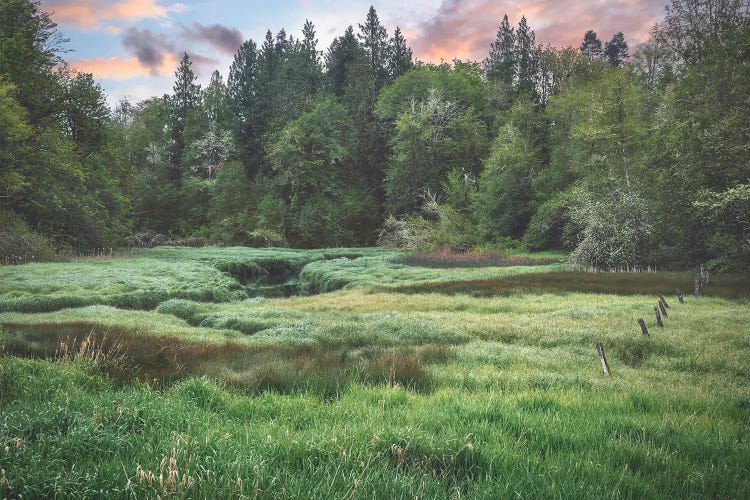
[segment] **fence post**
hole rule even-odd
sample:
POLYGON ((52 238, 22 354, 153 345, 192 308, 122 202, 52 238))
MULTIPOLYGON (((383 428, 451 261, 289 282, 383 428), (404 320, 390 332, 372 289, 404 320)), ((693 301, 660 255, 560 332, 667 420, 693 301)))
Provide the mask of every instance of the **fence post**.
POLYGON ((663 327, 664 326, 659 310, 660 309, 656 306, 654 306, 654 311, 657 322, 657 324, 659 327, 663 327))
POLYGON ((649 337, 649 333, 647 327, 643 318, 639 318, 638 321, 642 331, 642 333, 645 337, 649 337))
POLYGON ((604 373, 608 376, 612 376, 605 356, 604 349, 602 342, 598 342, 596 345, 597 351, 599 355, 602 366, 604 373))
POLYGON ((668 318, 668 314, 665 307, 664 308, 664 304, 660 301, 658 304, 658 308, 659 307, 664 318, 668 318))

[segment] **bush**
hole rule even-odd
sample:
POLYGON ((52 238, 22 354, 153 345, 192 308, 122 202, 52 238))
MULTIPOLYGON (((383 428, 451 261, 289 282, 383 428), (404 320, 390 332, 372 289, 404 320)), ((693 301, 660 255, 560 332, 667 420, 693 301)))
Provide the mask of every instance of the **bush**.
POLYGON ((169 240, 168 236, 152 231, 148 231, 144 232, 138 232, 128 237, 125 241, 127 246, 133 248, 151 248, 157 246, 166 244, 169 240))
POLYGON ((33 231, 15 212, 0 210, 0 264, 18 264, 35 261, 54 261, 58 256, 55 248, 48 238, 33 231))
POLYGON ((590 193, 582 196, 578 203, 571 206, 571 219, 579 225, 579 229, 577 246, 570 255, 569 260, 576 264, 602 270, 628 270, 642 268, 646 265, 644 252, 648 247, 648 239, 653 231, 650 222, 650 208, 648 202, 634 191, 616 190, 609 195, 601 196, 590 193))
POLYGON ((465 251, 471 248, 477 242, 473 225, 467 216, 457 211, 449 205, 440 204, 435 195, 428 191, 423 196, 422 215, 412 215, 399 219, 390 216, 384 223, 377 242, 381 246, 410 249, 426 250, 444 248, 449 248, 455 251, 465 251))
POLYGON ((260 228, 253 231, 248 234, 248 246, 257 247, 283 247, 287 245, 286 241, 282 235, 276 231, 269 229, 260 228))
POLYGON ((539 250, 558 249, 564 247, 565 234, 564 230, 570 219, 571 206, 575 203, 574 195, 569 191, 564 191, 541 205, 532 216, 523 239, 531 250, 539 250))

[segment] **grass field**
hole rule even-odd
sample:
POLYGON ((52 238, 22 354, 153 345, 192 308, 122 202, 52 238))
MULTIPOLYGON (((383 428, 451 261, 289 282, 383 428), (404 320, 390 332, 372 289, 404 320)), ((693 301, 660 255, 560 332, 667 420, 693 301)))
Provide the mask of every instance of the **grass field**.
POLYGON ((582 273, 545 260, 539 265, 470 268, 411 262, 399 253, 373 249, 302 251, 279 249, 155 248, 124 259, 0 267, 0 475, 0 498, 35 497, 408 498, 750 498, 750 290, 748 276, 714 276, 700 299, 693 298, 691 273, 582 273), (663 329, 657 326, 653 310, 661 293, 670 305, 663 329), (613 376, 604 376, 594 345, 604 343, 613 376), (644 318, 651 335, 644 337, 636 320, 644 318), (687 293, 682 305, 673 294, 676 287, 687 293))

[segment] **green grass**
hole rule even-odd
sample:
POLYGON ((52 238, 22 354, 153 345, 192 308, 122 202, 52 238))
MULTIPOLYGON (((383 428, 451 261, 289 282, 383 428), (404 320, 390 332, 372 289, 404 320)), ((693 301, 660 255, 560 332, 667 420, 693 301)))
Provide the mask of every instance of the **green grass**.
POLYGON ((518 274, 526 274, 534 272, 547 272, 566 269, 560 264, 553 264, 534 266, 489 267, 439 268, 408 265, 400 261, 399 257, 389 254, 366 256, 355 259, 332 259, 312 262, 304 267, 301 274, 302 290, 309 293, 318 293, 336 290, 387 284, 410 283, 421 281, 459 281, 498 278, 518 274))
MULTIPOLYGON (((692 294, 694 274, 685 272, 633 273, 592 273, 580 271, 563 271, 549 272, 549 266, 539 266, 538 271, 532 275, 528 272, 514 273, 501 277, 485 278, 473 278, 412 283, 396 287, 385 287, 379 289, 391 292, 410 294, 416 293, 467 294, 478 297, 551 292, 558 293, 581 292, 627 295, 652 294, 668 296, 673 301, 677 301, 676 290, 688 295, 692 294)), ((737 275, 720 275, 713 278, 710 286, 700 290, 700 296, 742 299, 750 298, 750 273, 737 275)))
POLYGON ((126 309, 152 309, 165 300, 176 298, 210 302, 237 301, 260 295, 283 296, 291 293, 299 286, 294 282, 304 266, 309 262, 334 258, 355 258, 365 255, 381 255, 385 258, 395 254, 374 249, 339 249, 306 251, 282 249, 255 249, 242 247, 214 248, 159 247, 135 253, 132 258, 107 260, 82 260, 60 263, 34 263, 21 266, 0 266, 0 311, 41 312, 100 304, 126 309))
MULTIPOLYGON (((604 498, 747 498, 750 494, 750 318, 745 276, 715 276, 699 300, 687 295, 683 305, 670 292, 690 281, 690 273, 591 274, 565 271, 563 267, 449 268, 410 267, 395 261, 399 255, 375 250, 310 251, 164 248, 110 263, 111 269, 90 280, 95 290, 124 293, 111 276, 128 275, 135 291, 163 269, 186 269, 169 275, 170 295, 156 306, 133 310, 97 305, 39 313, 18 308, 0 313, 0 388, 0 464, 7 482, 0 479, 0 497, 235 497, 604 498), (286 282, 283 269, 295 269, 303 290, 334 292, 278 298, 207 299, 173 294, 188 272, 218 270, 224 264, 252 269, 253 265, 286 282), (105 348, 117 346, 123 359, 59 361, 60 342, 79 345, 86 336, 105 348), (656 327, 652 309, 662 293, 671 306, 663 328, 656 327), (604 343, 613 376, 603 376, 594 345, 604 343), (643 338, 636 320, 643 316, 652 336, 643 338), (170 459, 177 467, 169 482, 170 459)), ((0 296, 66 296, 66 289, 81 294, 87 287, 75 278, 54 291, 41 287, 43 272, 30 265, 13 268, 15 280, 0 280, 0 296)), ((210 271, 221 291, 225 280, 246 293, 241 271, 225 272, 210 271)), ((57 274, 92 263, 54 264, 57 274)))

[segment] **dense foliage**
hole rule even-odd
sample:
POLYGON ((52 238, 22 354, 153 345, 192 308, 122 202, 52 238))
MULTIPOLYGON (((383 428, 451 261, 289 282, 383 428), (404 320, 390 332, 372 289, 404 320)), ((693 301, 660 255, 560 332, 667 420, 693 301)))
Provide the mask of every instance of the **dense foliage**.
POLYGON ((415 61, 400 29, 389 36, 372 7, 361 25, 349 26, 324 53, 318 48, 314 25, 307 20, 299 38, 269 31, 262 41, 247 40, 237 52, 226 80, 216 71, 205 89, 197 84, 189 54, 182 55, 172 94, 135 103, 123 102, 111 111, 92 75, 71 72, 59 57, 65 43, 37 0, 7 0, 0 14, 0 209, 58 248, 87 248, 119 245, 133 232, 155 231, 174 239, 194 238, 225 244, 288 244, 299 247, 361 245, 400 240, 382 233, 404 230, 404 223, 423 227, 421 245, 520 245, 532 249, 566 249, 580 265, 609 268, 679 267, 707 262, 718 267, 750 265, 750 112, 750 14, 745 0, 672 0, 663 22, 653 27, 649 42, 630 48, 622 31, 602 42, 594 30, 585 31, 580 47, 557 48, 538 45, 530 22, 523 17, 516 28, 504 16, 486 59, 481 63, 457 61, 435 65, 415 61), (461 223, 447 242, 436 212, 461 223))

